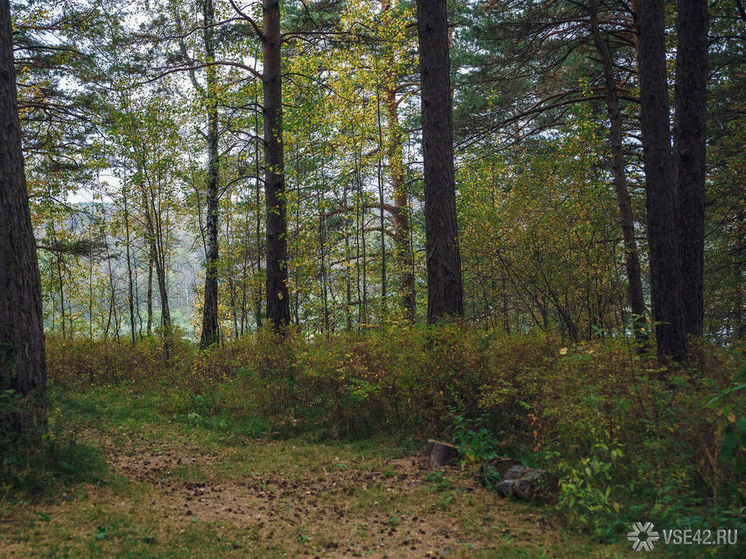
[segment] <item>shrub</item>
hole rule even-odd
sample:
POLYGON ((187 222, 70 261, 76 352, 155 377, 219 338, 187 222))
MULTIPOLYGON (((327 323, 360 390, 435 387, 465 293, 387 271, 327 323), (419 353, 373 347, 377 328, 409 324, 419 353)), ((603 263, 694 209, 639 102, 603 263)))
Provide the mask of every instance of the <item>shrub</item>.
POLYGON ((609 338, 563 348, 554 336, 521 335, 507 336, 493 330, 446 323, 434 329, 400 323, 318 337, 306 337, 293 330, 283 338, 269 330, 202 352, 181 338, 172 339, 169 359, 165 359, 163 341, 156 337, 138 342, 134 347, 124 342, 50 339, 49 370, 51 377, 77 384, 131 382, 160 391, 160 406, 186 421, 221 430, 273 430, 282 433, 312 430, 334 437, 384 434, 397 437, 451 436, 476 463, 500 452, 558 473, 563 480, 558 507, 577 525, 606 539, 628 521, 642 517, 669 522, 699 514, 735 519, 746 502, 744 459, 746 436, 746 374, 740 349, 697 345, 691 369, 661 371, 653 354, 641 353, 625 340, 609 338))

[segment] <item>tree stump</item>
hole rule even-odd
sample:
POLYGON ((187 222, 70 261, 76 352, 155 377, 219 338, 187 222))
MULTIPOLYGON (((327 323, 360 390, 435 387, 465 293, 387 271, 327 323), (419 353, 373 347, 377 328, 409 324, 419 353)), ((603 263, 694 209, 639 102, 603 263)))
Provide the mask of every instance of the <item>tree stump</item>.
POLYGON ((428 455, 433 466, 446 466, 452 464, 460 455, 458 448, 451 444, 431 439, 427 443, 425 449, 426 456, 428 455))

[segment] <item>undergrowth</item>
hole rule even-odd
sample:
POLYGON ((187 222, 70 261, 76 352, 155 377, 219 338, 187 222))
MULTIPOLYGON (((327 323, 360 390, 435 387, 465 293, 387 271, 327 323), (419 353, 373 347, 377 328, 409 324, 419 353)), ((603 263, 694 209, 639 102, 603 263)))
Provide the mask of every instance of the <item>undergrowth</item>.
POLYGON ((163 352, 163 340, 151 337, 133 346, 126 342, 49 339, 48 346, 49 375, 62 386, 119 385, 157 394, 153 405, 166 416, 213 430, 250 436, 307 433, 324 438, 386 436, 401 438, 437 436, 449 438, 461 447, 465 466, 477 466, 495 455, 506 455, 557 473, 562 481, 557 509, 573 527, 592 532, 600 540, 616 539, 634 520, 653 520, 658 525, 707 525, 740 529, 743 540, 746 497, 746 370, 742 348, 695 347, 690 369, 662 370, 653 356, 625 340, 608 338, 566 347, 554 336, 505 336, 495 331, 447 325, 434 329, 399 325, 335 334, 327 338, 307 338, 292 332, 283 339, 269 330, 202 352, 184 340, 173 340, 167 360, 163 352))

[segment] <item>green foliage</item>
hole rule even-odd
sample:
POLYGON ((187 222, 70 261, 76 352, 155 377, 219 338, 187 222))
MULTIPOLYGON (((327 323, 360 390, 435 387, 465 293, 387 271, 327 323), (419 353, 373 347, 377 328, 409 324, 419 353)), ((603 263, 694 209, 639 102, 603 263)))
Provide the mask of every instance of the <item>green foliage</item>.
POLYGON ((8 496, 22 492, 31 495, 38 495, 72 483, 101 481, 106 473, 106 463, 99 449, 78 441, 68 434, 59 438, 47 434, 37 446, 23 448, 3 455, 0 459, 0 489, 4 489, 8 496))
POLYGON ((742 474, 746 472, 746 463, 735 459, 746 450, 746 417, 743 410, 744 393, 746 392, 746 360, 738 374, 734 379, 731 386, 716 395, 707 402, 707 407, 715 410, 720 419, 722 435, 722 445, 720 457, 723 462, 732 466, 737 474, 742 474))
POLYGON ((481 464, 497 456, 497 451, 499 443, 487 426, 489 422, 488 414, 483 413, 473 418, 457 412, 455 408, 450 408, 452 416, 452 422, 449 429, 451 439, 459 448, 462 467, 472 464, 481 464))
MULTIPOLYGON (((565 347, 553 336, 506 336, 494 331, 446 323, 436 328, 395 325, 339 333, 328 338, 309 338, 292 331, 283 339, 269 330, 200 353, 176 339, 169 366, 149 348, 109 342, 71 342, 50 344, 50 376, 73 386, 119 382, 119 399, 147 388, 157 398, 109 406, 103 401, 90 402, 93 416, 125 413, 159 422, 158 414, 173 417, 184 424, 222 434, 290 436, 304 433, 323 438, 386 436, 400 438, 450 437, 461 449, 464 465, 475 468, 499 453, 559 474, 562 485, 557 507, 573 525, 603 540, 614 539, 632 521, 645 517, 669 527, 698 514, 734 524, 746 502, 742 410, 746 408, 742 354, 735 348, 724 350, 705 345, 695 349, 691 370, 661 371, 654 355, 644 354, 624 340, 609 338, 565 347), (92 373, 89 364, 117 362, 129 367, 115 375, 92 373)), ((76 408, 85 411, 86 402, 77 398, 76 408)), ((449 507, 447 494, 440 505, 449 507)))
POLYGON ((565 512, 572 525, 590 528, 595 536, 603 540, 609 540, 619 529, 625 525, 620 516, 621 505, 612 498, 625 488, 614 485, 624 467, 621 459, 623 454, 620 448, 612 448, 600 443, 595 445, 589 457, 580 458, 576 464, 569 464, 556 454, 554 458, 561 481, 561 489, 557 507, 565 512))

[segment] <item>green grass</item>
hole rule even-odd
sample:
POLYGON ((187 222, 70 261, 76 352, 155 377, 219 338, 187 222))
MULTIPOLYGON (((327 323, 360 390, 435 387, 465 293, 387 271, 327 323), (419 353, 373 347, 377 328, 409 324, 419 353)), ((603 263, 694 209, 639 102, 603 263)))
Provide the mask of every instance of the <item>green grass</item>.
POLYGON ((314 556, 411 557, 625 557, 627 545, 601 545, 562 526, 551 510, 505 500, 479 486, 471 475, 458 469, 432 470, 411 455, 413 444, 387 440, 319 441, 313 435, 282 438, 258 418, 202 415, 189 419, 184 398, 162 391, 124 385, 81 389, 53 386, 51 418, 58 439, 77 440, 75 465, 98 461, 97 476, 56 479, 46 485, 46 492, 31 498, 22 491, 7 492, 1 504, 0 557, 279 557, 314 556), (107 472, 99 466, 104 455, 110 464, 107 472), (234 431, 230 425, 242 425, 247 429, 234 431))

